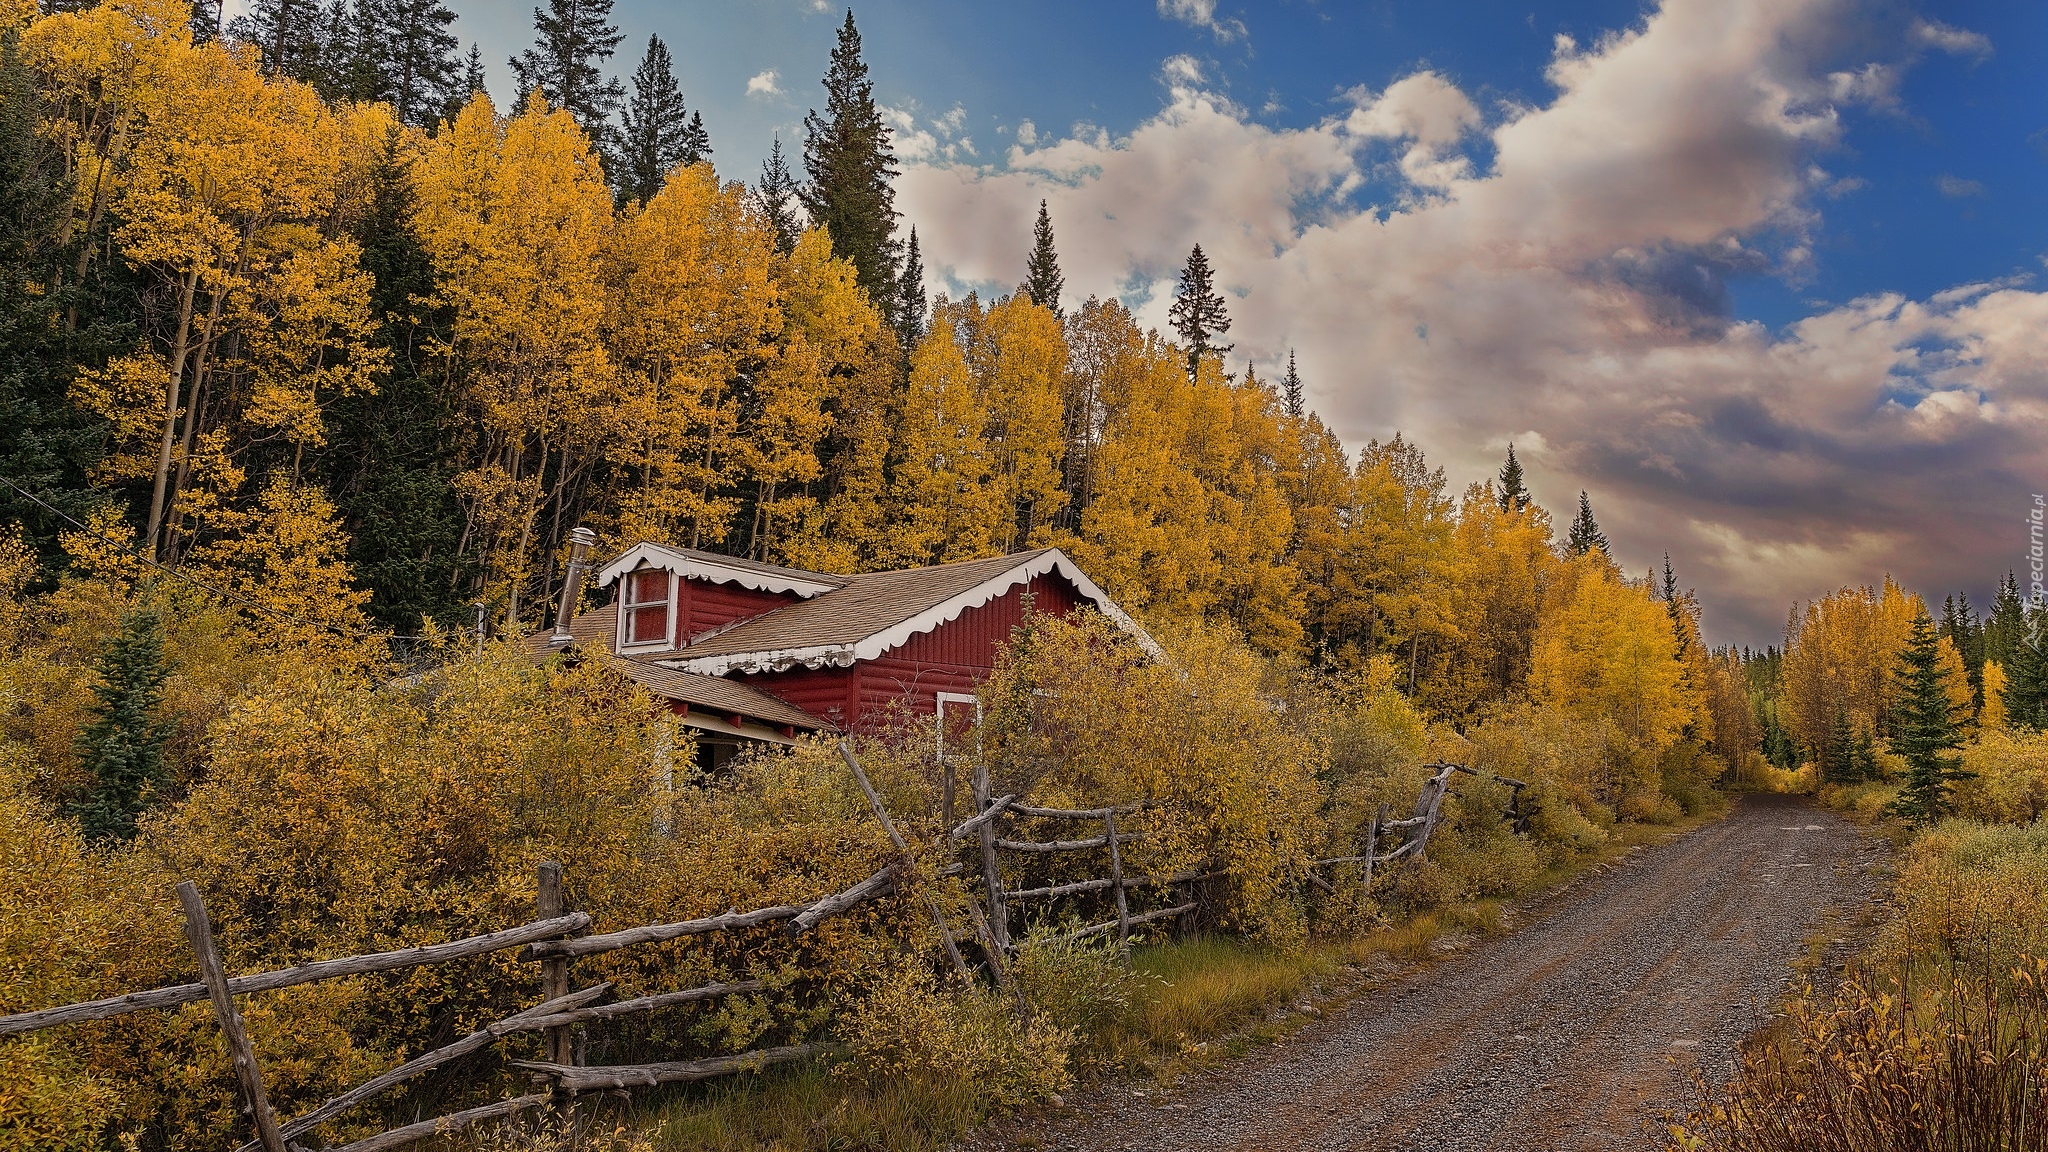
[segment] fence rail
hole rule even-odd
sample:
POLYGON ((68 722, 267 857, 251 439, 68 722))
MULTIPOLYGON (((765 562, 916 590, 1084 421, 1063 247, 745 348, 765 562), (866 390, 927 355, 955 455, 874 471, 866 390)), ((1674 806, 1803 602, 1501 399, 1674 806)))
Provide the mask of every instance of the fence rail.
MULTIPOLYGON (((535 921, 473 937, 391 951, 333 958, 232 978, 223 973, 204 902, 190 880, 177 885, 186 930, 201 981, 0 1017, 0 1037, 211 1000, 255 1137, 234 1152, 293 1152, 299 1138, 404 1083, 519 1034, 541 1032, 546 1059, 507 1061, 549 1088, 394 1128, 330 1152, 380 1152, 548 1104, 572 1102, 576 1094, 702 1080, 815 1056, 830 1050, 826 1044, 798 1044, 699 1059, 604 1067, 583 1067, 571 1045, 571 1027, 765 989, 763 980, 741 980, 602 1003, 612 984, 571 989, 571 961, 628 947, 781 924, 794 935, 901 888, 914 854, 848 744, 841 752, 897 857, 854 886, 802 904, 774 906, 587 935, 591 916, 564 908, 562 870, 550 861, 539 865, 535 921), (520 959, 540 964, 540 1001, 346 1090, 297 1118, 280 1122, 269 1105, 256 1052, 242 1025, 235 998, 314 982, 444 964, 516 948, 520 959)), ((971 984, 973 976, 955 940, 977 940, 996 984, 1015 996, 1020 1014, 1029 1010, 1010 970, 1010 903, 1108 892, 1115 917, 1068 932, 1062 939, 1077 940, 1114 932, 1119 949, 1128 947, 1133 928, 1181 918, 1199 910, 1202 902, 1191 887, 1227 875, 1212 864, 1161 875, 1126 875, 1121 846, 1144 839, 1146 832, 1120 830, 1118 819, 1161 807, 1156 800, 1079 810, 1031 806, 1014 794, 993 797, 986 763, 978 765, 973 783, 977 814, 940 835, 938 845, 977 840, 986 908, 968 892, 964 905, 972 931, 957 938, 938 896, 926 890, 922 901, 957 976, 971 984), (1109 876, 1007 890, 999 853, 1039 858, 1058 853, 1106 852, 1109 876), (1064 840, 1014 840, 996 834, 1004 818, 1100 823, 1099 836, 1064 840), (1180 888, 1182 898, 1169 906, 1134 911, 1129 893, 1144 888, 1180 888)), ((1315 869, 1361 863, 1369 886, 1374 866, 1423 857, 1456 773, 1479 775, 1464 765, 1433 763, 1413 816, 1391 821, 1384 806, 1367 827, 1363 853, 1311 861, 1305 879, 1325 891, 1335 890, 1315 869), (1382 850, 1389 835, 1402 838, 1392 850, 1382 850)), ((1523 823, 1522 781, 1498 778, 1515 791, 1508 815, 1523 823)), ((969 876, 974 867, 958 862, 936 870, 940 876, 969 876)))

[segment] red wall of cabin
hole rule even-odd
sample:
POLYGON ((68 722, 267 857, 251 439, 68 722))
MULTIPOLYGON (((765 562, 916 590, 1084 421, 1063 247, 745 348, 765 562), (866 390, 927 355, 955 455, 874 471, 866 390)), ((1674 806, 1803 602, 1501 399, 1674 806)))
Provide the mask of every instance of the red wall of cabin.
POLYGON ((759 591, 728 583, 719 583, 685 577, 678 581, 678 616, 682 626, 677 637, 679 646, 705 631, 764 613, 801 600, 796 594, 759 591))
POLYGON ((934 713, 938 691, 970 693, 992 672, 997 652, 1023 618, 1023 595, 1027 590, 1033 595, 1035 612, 1065 616, 1084 603, 1078 592, 1059 576, 1042 576, 923 634, 873 660, 860 662, 851 668, 797 669, 781 672, 734 674, 734 678, 844 727, 857 726, 899 700, 917 715, 934 713))

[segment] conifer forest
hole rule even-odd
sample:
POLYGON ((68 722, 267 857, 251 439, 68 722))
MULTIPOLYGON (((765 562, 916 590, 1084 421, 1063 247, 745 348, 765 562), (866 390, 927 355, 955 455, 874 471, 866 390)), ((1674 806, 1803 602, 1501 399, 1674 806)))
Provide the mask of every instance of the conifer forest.
MULTIPOLYGON (((914 154, 854 11, 838 10, 811 79, 781 76, 805 115, 787 138, 728 140, 676 43, 623 33, 611 0, 542 0, 522 52, 489 61, 444 0, 0 0, 0 1027, 0 1149, 871 1149, 1143 1147, 1155 1102, 1178 1147, 1255 1147, 1222 1103, 1198 1121, 1162 1102, 1321 1092, 1286 1056, 1384 1013, 1380 988, 1455 988, 1465 949, 1510 966, 1534 897, 1597 901, 1627 874, 1744 828, 1859 847, 1740 887, 1810 945, 1767 956, 1768 981, 1666 998, 1762 1005, 1699 1046, 1622 1059, 1557 1091, 1641 1104, 1622 1136, 1440 1098, 1404 1120, 1458 1148, 2037 1149, 2048 1139, 2048 617, 2020 560, 1944 587, 1905 587, 1892 561, 1802 584, 1777 635, 1735 644, 1684 538, 1643 539, 1644 516, 1603 517, 1602 476, 1562 474, 1542 440, 1490 440, 1488 474, 1457 472, 1468 449, 1336 413, 1360 384, 1261 331, 1222 230, 1177 232, 1170 297, 1093 281, 1056 193, 1004 224, 1015 281, 970 283, 902 190, 914 154), (251 975, 466 940, 546 920, 554 929, 431 964, 264 985, 251 975), (961 680, 875 679, 909 652, 980 643, 961 680), (43 1023, 50 1009, 181 987, 184 999, 43 1023)), ((1406 1147, 1386 1119, 1296 1133, 1285 1147, 1406 1147)), ((1224 4, 1158 1, 1213 47, 1248 35, 1224 4)), ((1346 1089, 1382 1118, 1406 1114, 1377 1070, 1346 1089)), ((1692 879, 1750 867, 1731 849, 1692 879)))

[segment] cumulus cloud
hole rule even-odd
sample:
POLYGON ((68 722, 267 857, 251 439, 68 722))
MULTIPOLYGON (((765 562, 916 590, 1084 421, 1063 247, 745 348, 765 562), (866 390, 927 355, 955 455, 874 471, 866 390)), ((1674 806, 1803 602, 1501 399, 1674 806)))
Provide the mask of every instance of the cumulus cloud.
MULTIPOLYGON (((1667 0, 1635 26, 1586 45, 1561 40, 1550 64, 1548 102, 1485 113, 1448 76, 1420 71, 1377 91, 1355 90, 1343 112, 1303 128, 1269 128, 1202 84, 1200 67, 1168 62, 1166 106, 1123 136, 1085 125, 1062 135, 1021 131, 1000 167, 927 156, 902 174, 898 205, 918 224, 933 274, 956 286, 1018 283, 1037 201, 1049 200, 1071 292, 1121 295, 1145 322, 1163 327, 1175 271, 1194 241, 1208 250, 1232 301, 1239 351, 1268 366, 1296 347, 1318 409, 1350 444, 1405 430, 1462 480, 1489 476, 1512 437, 1544 502, 1561 510, 1587 488, 1625 563, 1640 569, 1668 547, 1687 582, 1710 592, 1710 625, 1722 639, 1769 641, 1792 599, 1892 572, 1924 589, 1983 585, 2014 562, 2018 502, 2045 482, 2039 450, 2048 429, 2048 295, 2023 283, 1966 286, 1922 300, 1886 294, 1825 307, 1777 332, 1733 315, 1728 278, 1798 270, 1826 199, 1850 190, 1817 162, 1840 138, 1839 105, 1869 98, 1868 81, 1838 82, 1835 52, 1861 14, 1856 0, 1667 0)), ((1897 48, 1901 64, 1927 44, 1917 28, 1897 48)))
POLYGON ((1915 44, 1962 56, 1984 59, 1992 54, 1993 48, 1990 39, 1982 34, 1933 21, 1922 19, 1912 25, 1911 36, 1915 44))
POLYGON ((1182 22, 1210 32, 1219 43, 1243 38, 1247 34, 1243 21, 1233 18, 1218 18, 1216 0, 1157 0, 1157 10, 1162 17, 1182 22))
POLYGON ((747 96, 775 97, 784 94, 779 84, 778 73, 776 69, 767 69, 749 78, 746 88, 747 96))

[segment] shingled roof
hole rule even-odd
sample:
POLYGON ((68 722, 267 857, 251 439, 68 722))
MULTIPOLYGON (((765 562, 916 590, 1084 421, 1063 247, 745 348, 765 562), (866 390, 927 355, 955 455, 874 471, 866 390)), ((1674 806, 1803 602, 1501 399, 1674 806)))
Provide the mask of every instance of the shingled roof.
POLYGON ((1036 577, 1057 571, 1095 605, 1152 650, 1152 640, 1057 548, 1046 549, 914 569, 875 572, 842 577, 845 583, 834 591, 769 611, 662 657, 690 671, 709 675, 796 667, 849 666, 857 660, 872 659, 923 632, 930 631, 1036 577))

